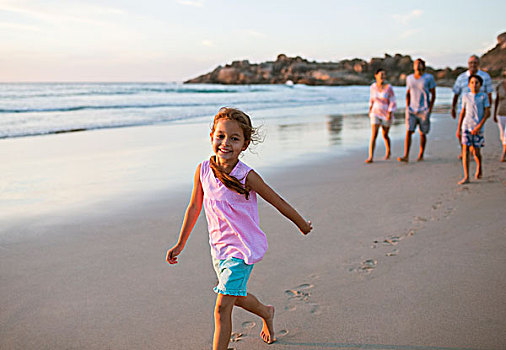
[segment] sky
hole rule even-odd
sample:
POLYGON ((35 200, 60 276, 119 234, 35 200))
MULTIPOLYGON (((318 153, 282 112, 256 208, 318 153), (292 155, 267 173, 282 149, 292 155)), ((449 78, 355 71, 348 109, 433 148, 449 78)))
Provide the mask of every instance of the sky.
POLYGON ((0 82, 46 82, 131 81, 180 82, 208 72, 220 65, 246 59, 253 63, 272 61, 281 53, 317 61, 337 61, 347 58, 360 58, 365 59, 398 53, 424 58, 430 66, 437 68, 466 66, 467 58, 472 54, 480 55, 495 46, 497 35, 506 31, 506 1, 495 0, 475 1, 461 0, 457 2, 441 0, 410 1, 332 0, 159 0, 0 0, 0 82))

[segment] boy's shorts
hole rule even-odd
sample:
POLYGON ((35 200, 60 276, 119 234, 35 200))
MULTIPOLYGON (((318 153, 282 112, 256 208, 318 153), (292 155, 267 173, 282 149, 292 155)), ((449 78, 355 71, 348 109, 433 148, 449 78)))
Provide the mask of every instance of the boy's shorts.
POLYGON ((419 126, 420 132, 424 134, 428 134, 430 130, 430 116, 428 111, 414 113, 409 111, 407 108, 406 113, 406 125, 409 131, 414 132, 418 124, 419 126))
POLYGON ((484 147, 485 145, 485 141, 483 133, 478 134, 476 135, 472 135, 470 130, 464 130, 462 131, 461 142, 462 144, 468 146, 472 146, 478 148, 484 147))
POLYGON ((245 263, 243 259, 231 257, 223 260, 219 260, 213 257, 213 265, 218 278, 218 285, 213 289, 215 293, 236 296, 247 296, 247 283, 254 265, 253 264, 249 265, 245 263))

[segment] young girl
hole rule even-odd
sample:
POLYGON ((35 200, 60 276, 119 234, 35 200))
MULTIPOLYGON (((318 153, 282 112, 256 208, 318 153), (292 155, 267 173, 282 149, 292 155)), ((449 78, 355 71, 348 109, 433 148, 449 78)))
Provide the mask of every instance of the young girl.
POLYGON ((369 117, 370 116, 372 132, 369 149, 369 158, 365 161, 372 164, 376 140, 380 126, 381 126, 386 148, 385 160, 390 158, 390 139, 388 135, 393 118, 393 113, 396 109, 396 99, 392 87, 385 83, 386 75, 384 70, 381 68, 375 72, 375 78, 376 82, 371 85, 370 90, 369 117))
POLYGON ((483 126, 490 114, 490 105, 488 96, 484 92, 479 92, 483 81, 481 77, 477 75, 471 75, 469 78, 469 84, 470 92, 462 96, 462 109, 459 117, 459 121, 456 136, 461 141, 462 147, 462 159, 464 178, 457 183, 464 184, 469 183, 469 150, 471 147, 477 166, 475 177, 477 179, 481 178, 483 173, 482 166, 482 160, 480 148, 484 146, 485 141, 484 137, 483 126))
POLYGON ((262 339, 269 344, 275 341, 273 325, 275 307, 262 304, 256 297, 246 291, 246 285, 254 264, 261 260, 267 249, 267 240, 259 225, 256 193, 279 210, 282 214, 295 223, 303 234, 309 233, 312 228, 311 222, 302 218, 297 211, 286 202, 271 188, 267 185, 257 173, 239 160, 240 154, 245 151, 251 142, 256 142, 258 137, 248 115, 239 110, 231 108, 222 108, 215 117, 210 135, 214 156, 198 165, 194 178, 194 185, 190 202, 186 212, 177 244, 167 252, 167 262, 171 264, 177 263, 177 256, 181 253, 201 211, 203 204, 206 214, 213 262, 218 278, 218 285, 213 289, 217 294, 215 310, 215 329, 213 343, 213 350, 227 349, 232 329, 231 315, 234 304, 261 317, 263 321, 262 339))

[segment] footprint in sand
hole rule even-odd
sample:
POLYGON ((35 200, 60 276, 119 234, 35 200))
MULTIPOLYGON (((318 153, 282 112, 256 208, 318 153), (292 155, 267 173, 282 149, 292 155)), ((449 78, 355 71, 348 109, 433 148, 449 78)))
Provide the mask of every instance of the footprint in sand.
POLYGON ((399 250, 398 249, 394 249, 392 252, 386 253, 386 256, 397 256, 399 252, 399 250))
POLYGON ((288 330, 284 329, 281 330, 277 331, 276 330, 275 336, 277 340, 281 340, 289 335, 290 332, 288 330))
POLYGON ((314 285, 307 283, 298 286, 292 289, 286 290, 285 294, 288 298, 288 303, 285 307, 285 311, 293 311, 297 309, 297 304, 303 303, 304 307, 309 307, 309 312, 312 314, 319 314, 320 307, 318 304, 309 302, 311 294, 310 295, 309 289, 313 288, 314 285))
POLYGON ((236 332, 233 332, 231 333, 230 342, 239 342, 244 336, 244 334, 236 332))
POLYGON ((439 208, 442 204, 442 202, 441 201, 437 201, 436 203, 432 205, 432 209, 435 210, 439 209, 439 208))
POLYGON ((310 291, 306 291, 314 286, 311 284, 302 284, 292 289, 290 289, 285 291, 285 295, 289 297, 289 299, 295 299, 307 301, 308 300, 310 296, 310 291))
POLYGON ((368 259, 364 261, 363 261, 360 267, 360 270, 369 272, 377 266, 377 261, 373 259, 368 259))
POLYGON ((453 213, 454 209, 453 207, 447 207, 443 215, 446 219, 447 218, 453 213))
POLYGON ((253 321, 246 321, 241 324, 242 332, 232 332, 231 334, 230 341, 234 343, 241 341, 243 338, 247 337, 249 333, 256 325, 257 324, 253 321))
POLYGON ((384 239, 382 243, 385 245, 393 246, 398 244, 402 238, 399 236, 392 236, 385 239, 384 239))
POLYGON ((251 330, 256 326, 256 323, 253 321, 246 321, 241 324, 242 329, 246 331, 246 333, 251 330))

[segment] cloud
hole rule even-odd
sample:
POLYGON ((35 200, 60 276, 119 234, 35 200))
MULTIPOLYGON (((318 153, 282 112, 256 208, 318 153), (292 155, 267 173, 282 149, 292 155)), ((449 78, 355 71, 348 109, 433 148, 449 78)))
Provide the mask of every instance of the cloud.
POLYGON ((0 28, 4 28, 17 30, 28 31, 38 31, 42 30, 38 27, 31 25, 26 25, 17 23, 3 22, 4 23, 0 23, 0 28))
POLYGON ((196 7, 203 7, 204 5, 204 1, 202 0, 178 0, 178 3, 184 5, 196 7))
POLYGON ((423 10, 415 9, 410 12, 406 14, 396 14, 392 15, 393 19, 400 23, 404 25, 406 25, 412 20, 419 17, 423 14, 423 10))
POLYGON ((64 25, 70 22, 86 23, 95 25, 100 24, 107 24, 111 16, 122 15, 126 13, 121 9, 93 5, 82 3, 77 3, 73 4, 69 3, 63 6, 55 7, 47 6, 29 1, 12 2, 6 1, 0 3, 0 11, 9 12, 26 18, 39 20, 54 25, 64 25))
POLYGON ((214 42, 211 40, 203 40, 202 43, 202 45, 209 47, 213 47, 214 46, 214 42))
POLYGON ((420 32, 422 30, 418 28, 416 29, 410 29, 406 30, 399 35, 400 38, 404 39, 412 36, 420 32))
POLYGON ((265 37, 265 34, 254 30, 247 30, 246 33, 251 36, 254 37, 265 37))

